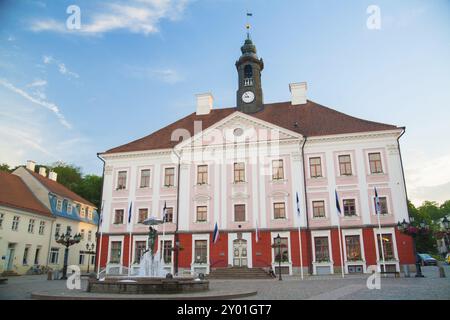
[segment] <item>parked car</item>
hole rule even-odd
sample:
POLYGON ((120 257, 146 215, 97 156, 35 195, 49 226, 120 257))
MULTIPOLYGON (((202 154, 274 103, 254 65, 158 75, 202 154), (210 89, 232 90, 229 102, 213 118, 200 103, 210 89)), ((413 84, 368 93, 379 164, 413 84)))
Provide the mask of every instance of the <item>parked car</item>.
POLYGON ((446 263, 450 265, 450 253, 448 253, 445 258, 446 263))
POLYGON ((428 254, 423 254, 419 253, 418 256, 419 262, 420 262, 422 266, 428 266, 432 265, 433 266, 437 266, 437 260, 432 257, 428 254))

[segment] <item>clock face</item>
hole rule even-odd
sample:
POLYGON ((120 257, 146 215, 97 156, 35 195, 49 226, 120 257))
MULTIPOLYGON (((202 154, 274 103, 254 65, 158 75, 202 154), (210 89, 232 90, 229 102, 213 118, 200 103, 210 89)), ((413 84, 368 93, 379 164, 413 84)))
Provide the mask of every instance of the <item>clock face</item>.
POLYGON ((254 93, 252 91, 248 91, 243 93, 242 98, 243 102, 248 103, 250 103, 254 101, 255 97, 254 93))

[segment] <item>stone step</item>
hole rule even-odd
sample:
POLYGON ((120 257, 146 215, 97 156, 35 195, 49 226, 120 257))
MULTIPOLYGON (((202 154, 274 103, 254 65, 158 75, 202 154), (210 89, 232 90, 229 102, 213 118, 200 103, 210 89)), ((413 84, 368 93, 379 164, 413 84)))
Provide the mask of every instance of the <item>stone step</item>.
POLYGON ((206 277, 209 279, 269 279, 272 277, 266 273, 263 269, 259 268, 254 268, 232 267, 227 268, 219 268, 212 270, 210 274, 206 277))
POLYGON ((20 276, 19 274, 14 271, 5 271, 0 275, 3 277, 19 276, 20 276))

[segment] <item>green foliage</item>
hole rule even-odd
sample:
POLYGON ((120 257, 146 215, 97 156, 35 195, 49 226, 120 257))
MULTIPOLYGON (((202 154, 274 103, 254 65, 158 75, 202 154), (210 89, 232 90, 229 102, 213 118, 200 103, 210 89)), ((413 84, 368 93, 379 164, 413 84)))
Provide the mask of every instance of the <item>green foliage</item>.
POLYGON ((75 192, 84 198, 96 205, 96 207, 100 209, 100 202, 102 187, 102 178, 98 176, 94 175, 86 175, 76 187, 75 192))
POLYGON ((8 173, 12 172, 12 168, 9 168, 11 167, 7 164, 3 163, 1 164, 0 165, 0 171, 4 172, 8 172, 8 173))
POLYGON ((77 193, 78 186, 82 183, 83 179, 82 175, 81 168, 79 167, 61 162, 57 162, 51 165, 51 169, 58 174, 58 179, 57 177, 58 182, 65 186, 71 190, 77 193))
POLYGON ((417 208, 408 200, 408 209, 409 213, 414 219, 414 225, 418 225, 423 221, 429 228, 429 233, 424 235, 418 235, 416 239, 416 246, 417 252, 423 253, 438 254, 437 249, 436 238, 435 233, 440 230, 440 222, 442 218, 450 213, 450 199, 441 205, 433 201, 426 201, 422 203, 422 205, 417 208))

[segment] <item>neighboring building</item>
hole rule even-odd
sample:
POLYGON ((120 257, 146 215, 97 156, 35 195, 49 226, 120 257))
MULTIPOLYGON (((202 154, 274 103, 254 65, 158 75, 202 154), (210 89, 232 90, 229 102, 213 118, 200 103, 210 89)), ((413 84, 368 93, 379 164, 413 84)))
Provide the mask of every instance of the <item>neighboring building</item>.
POLYGON ((261 75, 264 65, 257 55, 255 47, 248 36, 242 49, 242 55, 236 63, 239 78, 236 108, 214 109, 212 94, 197 95, 197 111, 148 136, 104 152, 100 155, 105 162, 103 191, 104 209, 102 230, 101 266, 111 273, 118 272, 131 261, 135 272, 139 267, 139 258, 146 246, 148 228, 140 222, 151 216, 160 218, 166 205, 168 217, 164 237, 159 226, 159 243, 166 269, 173 272, 176 258, 171 248, 178 242, 182 248, 178 258, 179 272, 208 273, 213 269, 231 266, 273 268, 276 272, 280 258, 284 273, 298 274, 300 270, 300 243, 298 227, 301 231, 303 267, 315 274, 337 273, 344 267, 346 273, 366 272, 369 265, 381 265, 382 245, 387 269, 400 271, 401 265, 414 265, 412 238, 400 233, 396 227, 397 221, 409 220, 404 179, 398 140, 405 128, 355 118, 307 100, 307 83, 290 84, 292 99, 288 102, 264 104, 261 75), (374 204, 374 186, 378 190, 381 206, 381 238, 374 204), (342 229, 343 267, 340 256, 338 221, 342 229), (212 235, 216 222, 220 230, 218 243, 213 243, 212 235), (342 216, 338 217, 336 210, 335 189, 339 197, 342 216), (284 245, 280 252, 273 245, 278 234, 284 245), (128 225, 128 211, 132 202, 132 220, 128 225), (300 206, 300 217, 297 213, 297 192, 300 206))
POLYGON ((11 274, 24 274, 34 265, 45 265, 47 261, 50 236, 52 225, 55 219, 50 212, 33 194, 22 180, 18 176, 0 171, 0 273, 11 274))
MULTIPOLYGON (((47 178, 46 169, 41 166, 39 174, 35 172, 35 163, 29 160, 26 167, 20 167, 13 172, 12 176, 21 180, 28 190, 37 200, 44 209, 49 213, 52 220, 46 227, 46 243, 45 252, 46 256, 44 260, 40 261, 39 265, 46 265, 54 269, 62 269, 64 261, 64 246, 55 242, 55 233, 64 234, 70 227, 72 236, 80 232, 83 238, 79 243, 71 246, 69 250, 68 265, 79 265, 83 271, 87 269, 90 263, 90 270, 93 270, 95 265, 95 254, 87 255, 86 244, 96 244, 96 235, 98 222, 97 209, 93 204, 79 196, 61 184, 57 182, 57 175, 54 171, 49 173, 49 178, 47 178)), ((36 221, 35 230, 39 229, 39 221, 36 221)))
MULTIPOLYGON (((446 230, 443 222, 444 218, 441 218, 439 222, 439 226, 443 236, 441 239, 437 239, 437 249, 439 253, 440 254, 445 257, 450 251, 450 240, 448 234, 449 230, 446 230)), ((447 220, 450 220, 450 215, 446 215, 447 220)))

